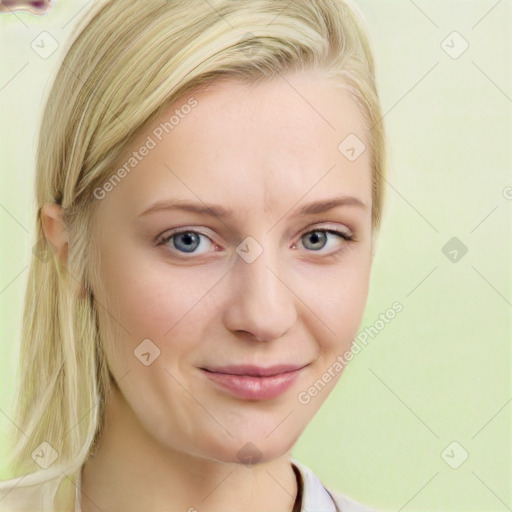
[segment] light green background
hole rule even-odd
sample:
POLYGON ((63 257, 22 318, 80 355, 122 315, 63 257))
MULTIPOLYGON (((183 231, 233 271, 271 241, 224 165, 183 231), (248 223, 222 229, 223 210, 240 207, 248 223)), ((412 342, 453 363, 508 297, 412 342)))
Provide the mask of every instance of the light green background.
MULTIPOLYGON (((386 190, 388 203, 372 277, 372 286, 361 330, 371 326, 396 300, 405 308, 352 360, 338 386, 296 444, 293 455, 314 470, 326 485, 379 509, 394 511, 512 511, 511 468, 512 438, 511 333, 511 236, 512 200, 505 197, 506 187, 512 187, 511 159, 512 122, 512 1, 358 0, 360 8, 372 32, 380 92, 391 149, 391 163, 386 190), (458 469, 452 469, 440 454, 454 440, 470 455, 458 469), (455 263, 442 253, 443 245, 456 236, 469 250, 455 263), (470 46, 455 60, 442 47, 461 48, 457 36, 448 36, 456 30, 470 46)), ((23 297, 33 236, 33 179, 35 144, 43 97, 61 57, 65 42, 89 1, 57 1, 49 14, 39 17, 24 13, 0 15, 1 184, 0 189, 1 263, 0 274, 1 342, 0 439, 8 425, 16 368, 23 297), (59 42, 59 50, 44 60, 31 49, 31 42, 46 30, 59 42)), ((458 448, 448 454, 457 460, 458 448)), ((6 478, 5 466, 0 467, 0 475, 6 478)))

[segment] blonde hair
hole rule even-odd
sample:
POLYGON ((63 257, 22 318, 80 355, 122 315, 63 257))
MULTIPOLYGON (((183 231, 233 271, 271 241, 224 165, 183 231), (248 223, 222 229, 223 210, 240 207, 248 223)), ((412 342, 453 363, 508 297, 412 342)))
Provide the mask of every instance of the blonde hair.
POLYGON ((11 466, 19 486, 41 483, 51 484, 53 497, 66 475, 74 477, 92 451, 101 433, 104 403, 110 380, 98 330, 97 308, 104 307, 93 298, 91 283, 100 283, 96 272, 97 250, 90 236, 95 202, 93 190, 108 178, 116 160, 143 125, 152 121, 181 96, 224 77, 254 83, 291 71, 317 70, 346 88, 360 109, 369 128, 372 178, 372 234, 378 233, 383 205, 385 162, 385 141, 371 48, 362 17, 344 0, 247 0, 240 2, 229 0, 148 0, 144 2, 105 0, 96 3, 67 52, 50 91, 42 120, 37 156, 36 183, 37 212, 36 227, 37 244, 30 265, 24 308, 18 390, 12 438, 13 448, 11 466), (61 266, 44 236, 40 211, 45 203, 61 204, 69 237, 69 252, 66 267, 61 266), (43 442, 49 443, 59 456, 49 468, 42 471, 30 455, 43 442))

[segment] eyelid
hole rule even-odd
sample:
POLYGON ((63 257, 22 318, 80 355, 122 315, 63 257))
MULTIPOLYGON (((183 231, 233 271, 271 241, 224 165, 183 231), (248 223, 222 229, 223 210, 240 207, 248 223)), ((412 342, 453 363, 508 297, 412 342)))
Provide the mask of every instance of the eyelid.
POLYGON ((174 235, 188 232, 192 232, 208 237, 213 243, 215 237, 210 233, 205 232, 207 229, 195 227, 183 226, 166 231, 156 237, 156 242, 157 244, 165 241, 174 235))
MULTIPOLYGON (((292 247, 296 248, 297 244, 301 241, 302 237, 310 233, 317 231, 324 231, 332 234, 342 239, 342 245, 344 246, 353 241, 355 241, 355 232, 345 224, 335 223, 328 221, 318 221, 300 231, 292 247)), ((314 254, 315 251, 307 251, 314 254)), ((323 253, 318 250, 319 255, 323 253)), ((329 255, 327 252, 325 256, 329 255)), ((335 251, 330 254, 334 254, 335 251)))
POLYGON ((341 232, 345 234, 350 237, 354 235, 353 231, 346 225, 342 225, 330 223, 315 223, 310 227, 306 228, 302 234, 306 234, 312 231, 323 230, 333 230, 341 232))

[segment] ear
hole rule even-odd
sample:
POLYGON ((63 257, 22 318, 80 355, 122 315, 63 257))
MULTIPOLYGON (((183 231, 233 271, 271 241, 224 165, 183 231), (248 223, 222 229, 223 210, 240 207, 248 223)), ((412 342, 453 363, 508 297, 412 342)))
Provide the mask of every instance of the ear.
POLYGON ((68 234, 66 230, 66 227, 62 219, 62 209, 60 205, 53 203, 47 203, 41 207, 41 218, 44 235, 50 243, 55 251, 62 265, 66 267, 68 254, 68 234))

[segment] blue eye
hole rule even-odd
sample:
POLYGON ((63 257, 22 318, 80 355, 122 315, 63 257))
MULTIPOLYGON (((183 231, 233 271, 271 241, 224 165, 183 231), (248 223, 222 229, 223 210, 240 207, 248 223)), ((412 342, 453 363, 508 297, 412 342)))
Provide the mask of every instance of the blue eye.
POLYGON ((168 244, 172 239, 172 247, 180 252, 198 254, 196 249, 201 246, 201 237, 211 241, 206 235, 190 230, 185 231, 177 232, 167 236, 161 240, 161 244, 168 244))
POLYGON ((329 240, 328 235, 331 234, 335 235, 339 239, 341 238, 347 241, 352 240, 351 236, 344 232, 332 229, 317 229, 307 233, 302 236, 302 245, 311 250, 317 252, 322 249, 326 247, 329 240), (309 247, 306 247, 309 242, 303 242, 308 240, 312 242, 309 247))
MULTIPOLYGON (((208 252, 209 244, 213 244, 212 240, 206 235, 193 230, 184 230, 169 234, 161 238, 158 245, 168 245, 171 250, 175 250, 183 254, 190 254, 199 255, 208 252), (197 248, 203 248, 203 251, 198 251, 197 248)), ((345 232, 332 229, 317 229, 306 233, 301 237, 302 245, 310 252, 319 252, 327 246, 330 239, 329 235, 336 235, 337 240, 332 240, 342 247, 345 245, 342 241, 349 241, 353 240, 353 236, 345 232)), ((335 247, 331 249, 331 253, 338 252, 335 247)))

